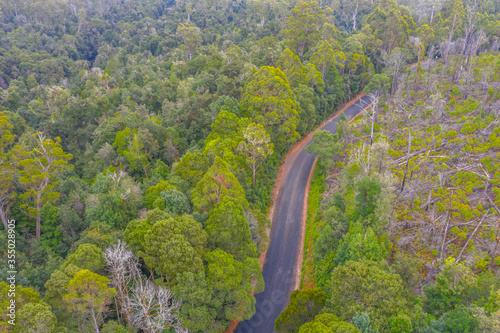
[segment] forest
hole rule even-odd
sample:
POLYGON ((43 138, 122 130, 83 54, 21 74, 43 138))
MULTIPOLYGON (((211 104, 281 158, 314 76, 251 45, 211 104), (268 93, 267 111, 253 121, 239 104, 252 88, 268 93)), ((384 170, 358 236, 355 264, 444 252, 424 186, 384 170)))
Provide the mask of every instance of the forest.
POLYGON ((0 332, 52 333, 225 332, 231 323, 251 318, 255 312, 255 295, 265 289, 260 259, 268 246, 271 223, 268 214, 278 170, 289 148, 361 93, 371 96, 376 101, 354 120, 342 117, 335 134, 317 130, 307 151, 317 157, 309 195, 301 286, 291 294, 289 304, 275 322, 277 332, 319 333, 324 332, 383 333, 500 332, 500 2, 495 0, 199 0, 0 0, 0 243, 0 332), (15 293, 15 326, 8 311, 15 293), (16 270, 14 292, 9 279, 16 270))

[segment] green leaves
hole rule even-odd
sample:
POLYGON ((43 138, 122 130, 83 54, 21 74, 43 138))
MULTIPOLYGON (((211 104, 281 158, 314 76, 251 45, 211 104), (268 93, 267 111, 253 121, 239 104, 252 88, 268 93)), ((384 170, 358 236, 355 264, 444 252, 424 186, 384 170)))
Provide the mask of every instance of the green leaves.
POLYGON ((326 301, 325 296, 320 289, 313 289, 311 290, 294 290, 290 296, 290 302, 286 308, 278 317, 275 322, 275 330, 281 333, 297 333, 301 325, 313 320, 316 315, 318 315, 321 310, 324 306, 326 301))
POLYGON ((177 28, 177 33, 180 35, 184 42, 186 53, 188 60, 191 60, 197 49, 201 45, 202 41, 201 33, 199 28, 193 27, 188 24, 181 23, 177 28))
POLYGON ((331 15, 333 11, 328 6, 326 9, 322 9, 316 1, 304 2, 297 3, 291 12, 292 16, 290 16, 286 22, 288 29, 284 29, 280 32, 285 35, 286 43, 291 46, 294 51, 301 57, 319 40, 322 26, 328 21, 327 15, 331 15))
POLYGON ((42 132, 38 132, 32 135, 34 142, 34 146, 30 153, 26 152, 19 146, 16 148, 16 152, 21 159, 18 164, 21 168, 19 182, 27 191, 19 196, 26 202, 23 206, 27 215, 36 219, 36 236, 39 240, 41 232, 41 222, 40 213, 41 209, 45 204, 54 202, 59 197, 59 193, 52 191, 57 183, 53 180, 57 174, 66 166, 73 156, 64 152, 60 144, 60 138, 56 138, 55 141, 46 137, 42 132))
POLYGON ((90 322, 96 331, 99 331, 103 313, 108 310, 107 306, 110 304, 117 290, 108 287, 109 282, 109 278, 93 273, 86 269, 84 269, 76 273, 72 279, 69 282, 67 287, 68 293, 63 296, 63 300, 72 308, 72 310, 84 316, 84 318, 90 322))
POLYGON ((346 333, 361 333, 355 326, 346 322, 340 321, 338 317, 329 313, 325 313, 316 316, 314 320, 301 326, 298 332, 301 333, 327 333, 331 332, 346 333))
POLYGON ((250 123, 242 132, 244 140, 238 146, 238 150, 243 152, 252 171, 252 183, 255 187, 255 180, 257 168, 267 156, 273 154, 274 150, 274 145, 270 141, 270 136, 261 124, 250 123))
POLYGON ((338 248, 335 260, 337 264, 341 265, 350 260, 356 261, 363 260, 371 260, 379 262, 386 258, 388 253, 387 252, 386 245, 381 238, 377 237, 372 228, 363 229, 361 223, 351 223, 348 233, 344 237, 342 242, 338 248))
POLYGON ((330 290, 330 297, 325 308, 327 312, 335 314, 342 320, 349 320, 358 312, 366 311, 370 316, 373 323, 372 327, 376 329, 386 329, 389 318, 395 313, 399 312, 404 313, 409 311, 409 303, 401 279, 398 275, 388 273, 381 264, 362 260, 364 261, 347 261, 344 266, 338 267, 333 271, 330 290))
POLYGON ((196 186, 192 193, 191 200, 195 211, 200 212, 208 212, 214 208, 217 203, 219 203, 223 195, 229 196, 238 200, 244 208, 248 208, 248 203, 245 198, 245 193, 237 179, 231 172, 226 162, 218 157, 216 157, 213 164, 196 186))
POLYGON ((267 66, 264 66, 252 76, 252 80, 247 83, 241 104, 244 114, 252 118, 255 122, 263 125, 271 135, 272 140, 277 148, 282 151, 299 138, 296 128, 298 123, 298 114, 295 103, 293 99, 288 80, 286 76, 281 69, 267 66))
POLYGON ((328 169, 333 167, 335 163, 334 157, 340 152, 341 148, 338 137, 338 134, 333 134, 326 130, 319 130, 314 133, 313 137, 313 141, 306 147, 306 151, 316 156, 321 164, 328 169))
POLYGON ((198 222, 188 215, 184 215, 174 219, 162 220, 155 223, 144 235, 144 240, 140 240, 144 248, 144 259, 145 263, 159 274, 164 277, 168 284, 175 284, 177 274, 188 271, 195 273, 203 269, 202 257, 205 250, 207 235, 198 222))
POLYGON ((363 90, 365 93, 369 93, 384 94, 388 93, 391 86, 391 78, 384 74, 374 74, 369 83, 365 86, 363 90))
POLYGON ((334 50, 328 41, 325 40, 319 47, 317 52, 316 52, 311 56, 310 61, 312 63, 321 71, 322 75, 323 81, 329 68, 333 66, 338 67, 342 67, 346 59, 342 49, 338 50, 334 50))
POLYGON ((257 257, 257 250, 256 246, 252 241, 250 228, 244 214, 244 210, 238 200, 230 197, 223 196, 221 200, 210 213, 208 220, 204 223, 208 238, 208 244, 211 249, 215 249, 219 248, 233 255, 237 260, 241 261, 247 257, 257 257))

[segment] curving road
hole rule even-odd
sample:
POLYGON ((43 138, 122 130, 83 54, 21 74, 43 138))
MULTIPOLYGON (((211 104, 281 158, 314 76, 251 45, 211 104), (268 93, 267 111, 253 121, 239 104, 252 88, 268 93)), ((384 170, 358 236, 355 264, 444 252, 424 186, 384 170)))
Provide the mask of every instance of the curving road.
MULTIPOLYGON (((256 312, 252 318, 239 323, 235 332, 240 333, 269 333, 274 332, 274 322, 278 316, 288 304, 290 294, 295 288, 296 283, 301 280, 297 273, 301 236, 301 224, 305 192, 308 179, 315 157, 302 149, 291 162, 291 164, 279 191, 274 212, 269 245, 263 270, 263 275, 265 283, 265 291, 255 295, 256 301, 256 312)), ((343 111, 349 120, 358 114, 371 103, 370 97, 365 96, 343 111)), ((338 116, 326 124, 323 129, 334 133, 338 116)))

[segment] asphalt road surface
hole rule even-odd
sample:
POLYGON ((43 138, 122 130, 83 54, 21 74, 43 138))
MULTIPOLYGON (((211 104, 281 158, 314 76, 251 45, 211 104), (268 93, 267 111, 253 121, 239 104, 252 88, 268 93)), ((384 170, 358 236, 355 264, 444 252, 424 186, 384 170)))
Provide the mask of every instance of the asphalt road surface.
MULTIPOLYGON (((301 225, 304 199, 307 182, 315 157, 302 149, 293 161, 283 182, 276 203, 270 237, 270 242, 263 270, 263 275, 265 283, 265 291, 255 295, 256 301, 256 312, 253 317, 248 320, 239 323, 235 331, 237 333, 269 333, 274 332, 274 323, 279 314, 284 310, 289 301, 289 297, 295 286, 296 278, 300 279, 300 276, 296 277, 300 242, 301 225)), ((350 119, 362 111, 371 101, 370 97, 365 96, 344 111, 345 116, 350 119)), ((338 116, 327 124, 324 129, 334 133, 338 116)))

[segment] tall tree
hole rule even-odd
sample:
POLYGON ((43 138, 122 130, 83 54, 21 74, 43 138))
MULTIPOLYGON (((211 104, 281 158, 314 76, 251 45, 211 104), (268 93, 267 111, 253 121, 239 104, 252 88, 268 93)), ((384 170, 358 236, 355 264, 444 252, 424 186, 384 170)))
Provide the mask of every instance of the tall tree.
POLYGON ((17 312, 16 325, 13 332, 26 333, 57 333, 57 319, 49 305, 43 302, 31 303, 26 304, 17 312))
POLYGON ((177 32, 181 37, 184 43, 186 51, 186 54, 189 60, 192 60, 192 58, 199 46, 201 45, 202 41, 201 33, 199 28, 191 26, 190 25, 181 23, 177 28, 177 32))
POLYGON ((344 63, 346 59, 344 54, 341 49, 337 50, 334 50, 328 41, 325 40, 319 47, 317 52, 313 54, 310 60, 317 68, 321 72, 323 81, 324 80, 328 70, 333 66, 339 67, 343 67, 343 63, 344 63))
POLYGON ((53 179, 68 163, 73 157, 72 155, 64 152, 60 144, 60 138, 49 139, 41 132, 37 132, 32 136, 35 143, 31 152, 25 152, 21 147, 17 147, 16 152, 20 155, 25 157, 18 162, 21 168, 19 180, 20 183, 27 191, 19 196, 26 202, 23 206, 26 210, 26 214, 36 220, 36 235, 37 241, 40 237, 41 231, 41 209, 45 204, 54 202, 59 197, 59 193, 52 191, 57 184, 53 179))
POLYGON ((9 121, 8 117, 2 112, 0 112, 0 218, 5 229, 7 229, 8 214, 10 206, 15 195, 13 179, 16 172, 16 168, 13 164, 12 154, 6 151, 7 147, 14 142, 14 136, 11 132, 13 126, 9 121))
POLYGON ((282 151, 290 144, 296 141, 299 136, 296 130, 298 122, 298 114, 287 77, 281 69, 273 67, 265 66, 252 75, 252 80, 245 86, 245 91, 241 105, 245 115, 249 116, 257 123, 261 124, 271 133, 271 137, 275 144, 275 147, 282 151))
POLYGON ((245 193, 238 180, 232 173, 227 164, 220 157, 216 157, 213 164, 198 183, 192 193, 191 199, 195 211, 202 212, 208 212, 214 208, 217 203, 219 203, 223 195, 229 196, 236 199, 246 208, 248 207, 248 203, 245 197, 245 193))
POLYGON ((324 306, 326 301, 324 293, 319 289, 312 289, 310 290, 294 290, 290 296, 290 301, 286 308, 278 317, 275 322, 275 330, 280 333, 297 333, 301 325, 313 320, 315 316, 319 314, 321 310, 324 306))
POLYGON ((313 141, 306 147, 306 151, 314 155, 318 158, 320 164, 327 168, 330 168, 334 166, 334 160, 335 156, 341 149, 341 145, 338 141, 338 134, 333 134, 326 130, 320 130, 315 132, 313 136, 313 141))
POLYGON ((195 273, 203 269, 202 255, 204 254, 207 239, 206 232, 202 229, 200 224, 193 219, 189 214, 172 219, 162 220, 155 223, 144 235, 142 242, 144 249, 144 253, 143 258, 145 263, 163 277, 169 285, 176 283, 176 276, 180 273, 188 271, 195 273))
POLYGON ((108 307, 116 293, 116 289, 108 287, 109 279, 85 269, 77 272, 67 285, 68 293, 63 296, 63 300, 68 303, 75 312, 80 313, 88 320, 89 320, 97 333, 100 333, 100 327, 103 322, 103 313, 108 311, 108 307))
POLYGON ((246 156, 247 163, 249 164, 252 171, 252 183, 255 187, 256 173, 257 169, 267 156, 273 154, 274 146, 270 141, 270 136, 262 125, 253 123, 251 123, 243 131, 243 136, 245 140, 239 144, 238 149, 243 152, 246 156))
POLYGON ((410 311, 408 297, 405 296, 407 292, 404 288, 401 279, 399 275, 389 273, 384 269, 383 265, 370 261, 362 261, 348 261, 344 266, 338 267, 333 271, 331 283, 331 295, 326 304, 325 311, 337 315, 342 320, 349 320, 358 312, 366 311, 370 316, 373 321, 372 327, 376 329, 388 329, 389 318, 394 314, 400 312, 406 312, 410 311))
POLYGON ((301 58, 320 38, 320 30, 324 23, 328 22, 328 17, 334 12, 328 7, 322 9, 316 0, 311 2, 300 2, 295 5, 291 12, 292 15, 287 20, 287 29, 282 30, 282 33, 286 36, 286 41, 301 58))
POLYGON ((236 199, 224 196, 221 200, 210 213, 208 220, 204 223, 208 238, 208 244, 211 249, 215 249, 219 248, 234 256, 237 260, 241 261, 248 257, 257 257, 257 249, 251 238, 251 232, 246 218, 244 209, 236 199))

